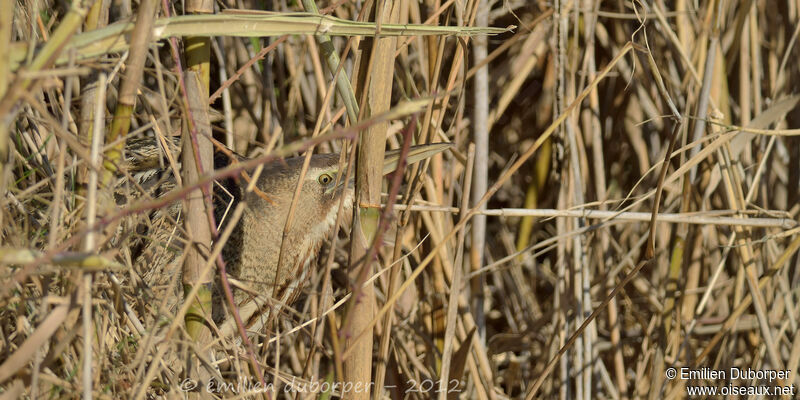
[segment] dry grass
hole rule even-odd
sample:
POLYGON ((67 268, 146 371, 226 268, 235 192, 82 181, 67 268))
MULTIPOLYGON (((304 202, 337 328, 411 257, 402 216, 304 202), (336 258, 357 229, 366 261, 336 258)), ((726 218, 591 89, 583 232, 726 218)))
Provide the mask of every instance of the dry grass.
MULTIPOLYGON (((347 363, 367 369, 375 398, 684 398, 693 386, 800 385, 800 68, 797 64, 798 2, 388 1, 383 21, 433 25, 436 29, 387 26, 385 32, 407 35, 371 41, 358 35, 376 28, 331 19, 282 20, 286 14, 252 27, 269 38, 249 37, 243 21, 259 17, 221 12, 227 7, 259 9, 261 2, 221 2, 215 5, 217 16, 177 24, 154 20, 153 42, 120 37, 121 26, 104 27, 135 15, 141 7, 77 2, 71 12, 65 3, 0 0, 0 393, 4 398, 183 398, 192 381, 221 376, 231 387, 194 391, 188 396, 265 398, 339 396, 320 392, 353 376, 347 363), (181 292, 183 257, 200 257, 193 274, 213 273, 217 255, 229 232, 221 232, 209 254, 181 250, 186 240, 199 240, 181 221, 163 217, 170 203, 186 200, 224 172, 204 173, 203 167, 167 193, 136 183, 157 167, 164 175, 183 174, 175 144, 183 131, 186 138, 208 140, 202 128, 181 128, 188 104, 204 101, 204 94, 187 96, 177 58, 189 68, 204 64, 166 35, 217 35, 210 41, 210 104, 213 136, 221 145, 254 159, 250 167, 275 156, 346 151, 357 141, 386 137, 387 148, 400 148, 403 142, 454 142, 453 149, 419 167, 407 167, 403 188, 384 182, 382 202, 398 199, 371 274, 348 273, 349 235, 337 234, 324 248, 305 290, 306 295, 265 330, 249 335, 252 346, 243 345, 232 324, 198 337, 185 319, 203 291, 181 292), (774 382, 747 379, 666 379, 670 367, 792 371, 774 382), (352 286, 375 285, 373 315, 346 313, 352 286), (448 28, 462 36, 434 36, 446 26, 519 27, 481 40, 465 28, 448 28), (141 165, 135 143, 158 144, 153 164, 141 165), (372 342, 372 357, 356 357, 354 344, 372 342), (156 253, 139 254, 152 242, 156 253), (158 262, 167 253, 179 262, 158 262), (263 383, 278 391, 256 391, 263 383), (342 73, 338 86, 331 69, 342 73)), ((372 2, 321 2, 318 10, 346 21, 375 20, 359 6, 372 2)), ((304 11, 302 4, 266 2, 279 13, 304 11)), ((229 210, 228 217, 238 220, 242 208, 229 210)), ((356 290, 356 296, 372 296, 372 289, 356 290)), ((168 16, 158 3, 155 19, 168 16)))

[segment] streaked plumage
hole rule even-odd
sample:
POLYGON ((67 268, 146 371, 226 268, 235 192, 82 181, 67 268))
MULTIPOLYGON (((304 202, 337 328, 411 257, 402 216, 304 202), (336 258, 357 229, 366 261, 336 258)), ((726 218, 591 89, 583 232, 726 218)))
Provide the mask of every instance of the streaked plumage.
MULTIPOLYGON (((257 191, 246 193, 247 182, 240 176, 224 179, 218 183, 226 190, 217 187, 214 198, 215 218, 221 232, 225 227, 224 214, 242 201, 247 202, 243 214, 222 251, 229 275, 247 290, 234 290, 235 299, 239 306, 258 294, 273 298, 283 304, 290 304, 296 300, 310 277, 309 268, 323 242, 333 230, 340 196, 345 195, 344 203, 345 221, 351 218, 353 191, 351 185, 335 185, 339 154, 318 154, 312 156, 293 223, 288 235, 282 264, 279 269, 277 263, 284 228, 304 156, 275 161, 265 164, 256 185, 257 191), (322 219, 317 218, 319 211, 325 215, 322 219)), ((135 261, 143 271, 145 281, 154 286, 168 285, 181 268, 179 262, 184 240, 174 222, 181 223, 181 203, 177 202, 162 209, 154 210, 146 227, 140 228, 145 234, 135 261)), ((175 181, 168 168, 163 168, 164 160, 160 162, 161 146, 152 138, 142 138, 129 141, 126 150, 126 165, 129 175, 153 197, 158 197, 175 188, 175 181)), ((221 288, 215 287, 215 320, 221 320, 222 303, 221 288)), ((220 169, 229 165, 230 161, 227 155, 218 152, 215 156, 215 168, 220 169)), ((177 143, 168 142, 173 152, 173 159, 178 160, 177 143)), ((128 180, 123 176, 118 187, 123 187, 128 180)))
MULTIPOLYGON (((235 197, 232 207, 239 201, 246 200, 247 206, 223 251, 230 274, 252 290, 256 294, 266 295, 286 304, 291 304, 298 296, 310 274, 308 266, 318 252, 324 238, 329 236, 334 227, 340 196, 344 195, 344 220, 351 218, 353 191, 351 185, 335 185, 336 174, 339 158, 339 154, 324 154, 312 156, 293 221, 286 239, 282 264, 278 268, 278 261, 284 229, 304 156, 266 164, 256 184, 261 192, 244 193, 246 182, 229 179, 223 184, 235 197)), ((240 292, 235 299, 240 302, 248 296, 240 292)), ((224 204, 219 203, 216 208, 220 218, 224 204)))
MULTIPOLYGON (((291 305, 298 297, 311 275, 309 265, 316 256, 324 241, 333 231, 339 204, 344 207, 343 221, 351 220, 354 194, 352 182, 336 184, 340 154, 318 154, 312 156, 308 170, 305 175, 293 222, 285 240, 282 261, 278 266, 284 229, 304 159, 299 157, 265 163, 257 181, 257 191, 245 192, 248 182, 240 176, 223 179, 219 184, 227 190, 215 190, 214 203, 216 221, 220 221, 227 210, 231 210, 240 202, 246 202, 245 210, 222 251, 229 275, 240 283, 244 290, 234 290, 234 299, 241 306, 253 297, 276 299, 277 303, 291 305)), ((184 242, 176 225, 180 225, 180 201, 153 212, 136 263, 144 269, 145 280, 151 285, 169 285, 181 269, 178 263, 184 242)), ((165 161, 143 161, 136 158, 161 154, 153 138, 129 141, 128 146, 140 146, 129 152, 126 161, 131 175, 151 196, 158 197, 175 186, 168 168, 152 168, 163 165, 165 161)), ((412 147, 407 160, 411 163, 424 159, 447 148, 447 144, 412 147)), ((214 320, 220 321, 224 314, 220 287, 215 288, 214 320)), ((395 169, 399 152, 387 152, 383 174, 395 169)), ((229 163, 229 157, 220 153, 215 156, 215 169, 225 168, 229 163)), ((172 143, 167 144, 172 150, 180 148, 172 143)), ((220 231, 224 229, 227 221, 223 221, 220 231)), ((254 171, 247 171, 251 177, 254 171)))

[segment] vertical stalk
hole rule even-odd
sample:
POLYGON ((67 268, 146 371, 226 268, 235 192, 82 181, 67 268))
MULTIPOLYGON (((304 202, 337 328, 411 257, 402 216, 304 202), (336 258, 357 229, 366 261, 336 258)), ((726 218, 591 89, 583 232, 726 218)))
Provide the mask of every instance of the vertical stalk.
MULTIPOLYGON (((14 15, 15 0, 0 0, 0 9, 7 11, 0 13, 0 54, 8 54, 8 49, 11 43, 12 16, 14 15)), ((5 193, 6 181, 6 163, 8 159, 9 139, 9 126, 12 121, 10 114, 0 114, 0 193, 5 193)), ((6 57, 0 57, 0 100, 4 97, 8 89, 9 83, 10 60, 6 57)), ((3 226, 3 213, 0 213, 0 226, 3 226)))
MULTIPOLYGON (((346 73, 340 66, 340 60, 329 35, 316 35, 315 37, 319 45, 329 69, 335 77, 336 83, 336 88, 341 100, 345 104, 349 121, 351 125, 357 124, 357 117, 359 113, 359 109, 354 92, 346 73)), ((305 10, 311 13, 319 14, 319 10, 314 0, 301 0, 305 10)))
MULTIPOLYGON (((473 181, 472 198, 473 205, 479 202, 488 189, 489 125, 489 74, 488 63, 476 71, 474 79, 474 123, 473 134, 476 151, 473 181)), ((484 255, 484 248, 486 241, 486 215, 476 215, 472 221, 472 231, 470 261, 472 271, 481 270, 484 255)), ((485 275, 481 274, 472 281, 472 305, 478 330, 478 334, 482 341, 486 339, 483 290, 485 283, 485 275)), ((488 55, 488 38, 482 35, 473 38, 473 55, 475 64, 480 64, 488 55)), ((489 5, 479 6, 476 15, 475 25, 479 27, 488 26, 489 5)), ((486 209, 484 204, 481 209, 486 209)))
MULTIPOLYGON (((194 195, 189 195, 184 203, 185 227, 190 236, 190 243, 183 266, 183 280, 184 292, 188 294, 194 285, 201 286, 193 303, 185 317, 187 331, 192 338, 202 344, 201 337, 210 340, 211 336, 205 324, 206 317, 210 317, 212 299, 210 285, 212 279, 208 278, 201 281, 201 270, 206 261, 211 244, 212 232, 209 224, 204 196, 197 190, 194 195)), ((184 133, 194 129, 197 133, 197 152, 200 162, 196 163, 194 145, 191 140, 183 140, 182 156, 182 181, 186 184, 197 182, 202 172, 213 170, 213 148, 210 140, 211 128, 206 107, 207 91, 205 91, 198 75, 192 71, 186 71, 184 80, 186 88, 187 108, 192 112, 185 118, 184 133)))
POLYGON ((131 38, 131 45, 124 76, 123 77, 116 107, 110 130, 106 133, 106 143, 117 143, 105 152, 104 170, 102 181, 104 185, 108 185, 111 181, 121 160, 122 150, 125 144, 125 140, 116 140, 121 137, 125 138, 130 128, 130 124, 135 104, 137 92, 143 76, 144 65, 147 55, 148 47, 152 33, 152 26, 155 14, 156 0, 142 0, 139 7, 135 26, 131 38))
MULTIPOLYGON (((95 72, 81 80, 81 87, 79 129, 79 136, 86 143, 91 143, 91 123, 94 119, 94 107, 96 94, 98 89, 97 72, 95 72)), ((103 3, 102 1, 96 1, 88 11, 84 24, 84 31, 90 31, 107 25, 107 15, 104 16, 99 5, 103 3)), ((86 165, 82 165, 78 167, 77 179, 79 183, 86 184, 88 171, 86 165)))
MULTIPOLYGON (((100 73, 98 81, 98 91, 95 105, 92 138, 91 153, 89 162, 90 166, 86 213, 86 224, 90 229, 85 238, 82 249, 89 254, 95 252, 96 233, 92 228, 95 224, 97 215, 98 191, 98 172, 100 165, 100 150, 102 146, 102 132, 104 125, 106 90, 106 73, 100 73)), ((92 346, 93 337, 92 330, 92 288, 93 277, 91 272, 87 272, 83 274, 82 296, 83 300, 82 309, 83 339, 83 361, 82 370, 83 400, 91 400, 93 383, 92 361, 93 357, 92 346)))
MULTIPOLYGON (((8 54, 11 43, 12 17, 14 14, 15 1, 9 0, 0 0, 0 9, 7 10, 0 14, 0 54, 8 54)), ((0 98, 2 98, 6 93, 9 83, 10 61, 8 58, 4 57, 0 59, 0 98)), ((0 146, 4 146, 7 145, 4 141, 0 146)))
MULTIPOLYGON (((213 170, 213 147, 210 139, 212 134, 208 113, 211 41, 211 37, 184 36, 186 68, 184 72, 184 82, 187 108, 184 119, 182 159, 183 163, 183 182, 189 183, 196 182, 203 173, 213 170)), ((211 206, 211 185, 208 185, 184 202, 185 219, 184 224, 191 237, 191 245, 183 265, 183 281, 184 293, 188 294, 194 286, 199 286, 198 293, 185 317, 187 332, 201 346, 210 342, 212 335, 204 321, 211 318, 212 297, 211 278, 201 279, 200 267, 206 263, 207 252, 199 250, 210 249, 214 231, 211 206)), ((186 14, 212 14, 215 7, 212 0, 192 0, 186 2, 186 14)), ((202 376, 204 381, 209 376, 202 376)))
MULTIPOLYGON (((378 227, 380 212, 379 208, 360 208, 361 205, 380 204, 383 161, 388 122, 382 122, 373 125, 360 135, 356 171, 356 198, 350 254, 350 270, 349 274, 354 285, 354 295, 348 310, 347 323, 343 328, 346 339, 345 346, 353 349, 350 357, 344 360, 344 380, 354 386, 354 392, 345 394, 345 398, 360 399, 370 399, 370 391, 373 339, 370 331, 360 340, 354 340, 354 334, 370 329, 374 314, 374 288, 372 283, 366 283, 368 277, 372 275, 372 259, 365 259, 370 245, 378 245, 373 243, 378 227)), ((377 115, 389 110, 391 97, 394 68, 394 56, 397 42, 397 38, 383 38, 376 36, 374 40, 367 70, 368 77, 361 81, 362 90, 366 95, 366 107, 361 108, 366 115, 377 115)), ((375 19, 380 29, 380 24, 396 21, 399 13, 395 3, 391 0, 376 5, 375 19)))
MULTIPOLYGON (((210 76, 210 63, 211 41, 210 37, 186 36, 184 39, 185 47, 184 54, 186 61, 186 69, 197 73, 201 85, 205 90, 205 97, 208 98, 208 92, 210 76)), ((214 5, 212 0, 191 0, 186 2, 186 14, 212 14, 214 10, 214 5)))

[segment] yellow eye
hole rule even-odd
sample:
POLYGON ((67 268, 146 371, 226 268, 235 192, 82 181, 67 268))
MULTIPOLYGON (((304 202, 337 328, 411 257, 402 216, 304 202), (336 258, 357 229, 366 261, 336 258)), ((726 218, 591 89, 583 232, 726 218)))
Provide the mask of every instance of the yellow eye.
POLYGON ((331 183, 333 181, 333 177, 329 174, 328 173, 324 173, 318 177, 318 182, 323 185, 327 185, 331 183))

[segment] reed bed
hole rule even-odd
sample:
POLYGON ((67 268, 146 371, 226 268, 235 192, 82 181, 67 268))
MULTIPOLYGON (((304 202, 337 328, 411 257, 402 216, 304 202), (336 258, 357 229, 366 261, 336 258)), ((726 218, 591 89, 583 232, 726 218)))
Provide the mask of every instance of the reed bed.
MULTIPOLYGON (((785 388, 785 398, 795 397, 800 380, 800 283, 800 130, 798 46, 800 11, 796 1, 473 1, 180 2, 0 1, 0 102, 0 239, 0 397, 5 398, 236 398, 561 399, 686 398, 700 386, 730 393, 733 388, 785 388), (215 181, 240 171, 215 170, 200 148, 232 151, 260 163, 309 151, 350 153, 355 144, 369 151, 397 149, 408 143, 450 142, 452 148, 420 166, 407 167, 401 180, 385 179, 380 196, 361 202, 386 229, 359 254, 377 254, 371 266, 353 271, 350 221, 324 244, 300 299, 260 330, 243 335, 237 323, 217 324, 202 312, 209 281, 222 286, 217 256, 227 237, 204 212, 202 194, 221 193, 215 181), (747 370, 779 373, 777 378, 729 375, 747 370), (167 210, 182 206, 185 213, 175 220, 167 210)), ((359 157, 355 177, 375 167, 359 157)), ((225 216, 236 221, 243 211, 236 207, 225 216)))

